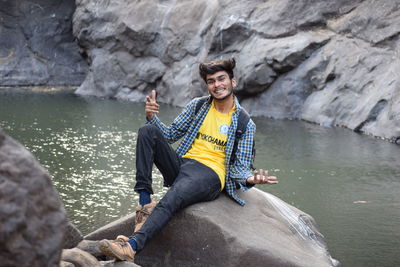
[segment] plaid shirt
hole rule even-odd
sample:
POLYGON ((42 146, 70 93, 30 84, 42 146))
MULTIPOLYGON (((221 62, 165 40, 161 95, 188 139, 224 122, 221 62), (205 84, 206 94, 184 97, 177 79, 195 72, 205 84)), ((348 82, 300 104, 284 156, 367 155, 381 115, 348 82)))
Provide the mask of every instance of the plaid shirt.
MULTIPOLYGON (((225 164, 226 168, 225 187, 227 194, 241 205, 245 205, 245 201, 237 197, 236 189, 238 184, 243 191, 247 191, 252 185, 246 184, 246 178, 253 175, 250 169, 250 165, 252 158, 252 148, 256 127, 254 122, 250 119, 245 132, 238 144, 234 163, 230 164, 231 153, 232 153, 238 121, 238 117, 241 107, 236 97, 235 100, 236 109, 232 115, 232 122, 229 128, 227 143, 225 151, 225 164)), ((196 115, 195 110, 199 98, 195 98, 187 104, 180 114, 176 117, 170 126, 166 126, 156 115, 146 123, 153 124, 159 128, 168 142, 171 144, 180 139, 183 138, 176 151, 181 158, 190 148, 211 106, 211 98, 202 105, 196 115)))

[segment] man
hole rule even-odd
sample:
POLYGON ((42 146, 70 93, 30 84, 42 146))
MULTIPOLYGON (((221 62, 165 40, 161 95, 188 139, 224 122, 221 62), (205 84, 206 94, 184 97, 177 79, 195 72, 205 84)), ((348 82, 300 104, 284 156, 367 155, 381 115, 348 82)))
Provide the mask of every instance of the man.
POLYGON ((116 240, 102 240, 99 245, 104 254, 122 260, 133 261, 135 253, 143 248, 146 242, 162 229, 177 211, 195 203, 215 200, 223 189, 234 200, 242 206, 246 203, 237 196, 236 189, 241 188, 245 191, 255 184, 278 184, 277 178, 273 176, 268 176, 268 172, 261 169, 253 174, 250 169, 255 129, 255 123, 250 119, 238 143, 235 155, 231 159, 241 107, 237 99, 233 94, 233 90, 237 83, 233 73, 236 63, 233 58, 200 64, 199 69, 200 75, 206 83, 210 97, 200 105, 201 98, 194 99, 187 105, 169 127, 163 124, 156 115, 159 111, 159 106, 156 102, 156 92, 152 91, 151 97, 147 96, 145 109, 147 121, 146 125, 139 129, 136 154, 136 165, 137 169, 135 191, 139 193, 139 199, 140 205, 137 209, 135 231, 131 237, 118 236, 116 240), (171 187, 158 204, 151 202, 152 186, 152 180, 151 175, 153 162, 164 176, 164 184, 171 187), (183 138, 175 152, 169 144, 183 138))

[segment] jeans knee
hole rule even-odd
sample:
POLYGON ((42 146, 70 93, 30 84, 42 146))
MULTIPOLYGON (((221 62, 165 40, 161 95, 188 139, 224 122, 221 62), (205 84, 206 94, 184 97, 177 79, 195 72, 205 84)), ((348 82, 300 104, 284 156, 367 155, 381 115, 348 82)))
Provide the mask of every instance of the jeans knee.
POLYGON ((155 132, 159 131, 158 129, 155 125, 147 124, 139 128, 138 133, 138 135, 150 135, 155 132))
POLYGON ((171 188, 164 197, 159 201, 158 205, 159 205, 161 209, 165 210, 168 214, 173 214, 182 209, 185 207, 184 202, 185 204, 185 200, 178 194, 172 189, 170 193, 171 188))

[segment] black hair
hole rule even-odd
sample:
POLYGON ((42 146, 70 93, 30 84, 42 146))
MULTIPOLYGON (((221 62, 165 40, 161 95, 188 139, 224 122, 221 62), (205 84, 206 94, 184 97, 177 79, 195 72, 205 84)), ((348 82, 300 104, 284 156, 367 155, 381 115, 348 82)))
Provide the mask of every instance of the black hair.
POLYGON ((199 73, 202 78, 206 82, 207 75, 210 75, 215 73, 219 71, 226 71, 231 80, 234 76, 233 69, 235 68, 236 64, 236 62, 234 58, 229 58, 231 59, 225 59, 215 60, 210 62, 204 63, 200 63, 199 68, 199 73))

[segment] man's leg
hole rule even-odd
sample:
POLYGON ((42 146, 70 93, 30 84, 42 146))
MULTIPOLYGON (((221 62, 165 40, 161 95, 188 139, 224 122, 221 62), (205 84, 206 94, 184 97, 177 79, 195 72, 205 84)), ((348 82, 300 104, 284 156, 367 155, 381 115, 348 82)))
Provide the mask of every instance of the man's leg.
POLYGON ((135 191, 139 193, 139 201, 140 205, 136 208, 135 227, 135 231, 138 231, 151 213, 155 207, 156 203, 151 201, 150 194, 153 194, 152 185, 152 168, 154 163, 163 175, 165 185, 171 185, 178 174, 182 160, 167 142, 158 128, 153 125, 145 125, 139 129, 136 148, 136 170, 137 168, 135 191))
POLYGON ((141 229, 133 234, 130 238, 123 236, 118 236, 116 240, 104 240, 100 241, 99 246, 102 252, 107 255, 122 260, 128 260, 133 261, 136 251, 143 249, 145 243, 163 228, 172 217, 175 212, 192 204, 203 201, 209 201, 217 198, 220 192, 221 185, 218 175, 210 168, 192 159, 183 159, 180 172, 176 178, 174 183, 157 205, 154 210, 141 229))
MULTIPOLYGON (((134 190, 140 194, 140 207, 137 209, 135 221, 135 229, 139 228, 143 223, 151 212, 153 208, 152 203, 148 204, 151 200, 149 194, 153 194, 152 185, 152 172, 153 162, 158 167, 164 178, 164 184, 169 186, 173 184, 178 174, 182 160, 167 142, 158 128, 152 125, 145 125, 139 129, 136 148, 136 184, 134 190)), ((102 240, 98 246, 104 254, 122 260, 133 261, 137 248, 135 240, 130 240, 124 236, 118 236, 116 240, 102 240)))
POLYGON ((220 192, 221 185, 218 175, 210 168, 192 159, 183 159, 180 171, 174 183, 157 205, 154 210, 141 229, 133 234, 130 238, 130 240, 134 240, 136 244, 136 250, 140 250, 144 247, 145 243, 163 228, 172 217, 175 212, 188 206, 189 205, 200 202, 213 200, 217 198, 220 192))
POLYGON ((160 130, 155 125, 145 125, 139 129, 136 147, 136 184, 134 190, 137 192, 144 190, 153 195, 152 184, 152 171, 153 163, 155 164, 162 174, 164 179, 164 184, 168 185, 172 185, 179 172, 180 167, 182 160, 164 138, 160 130))

